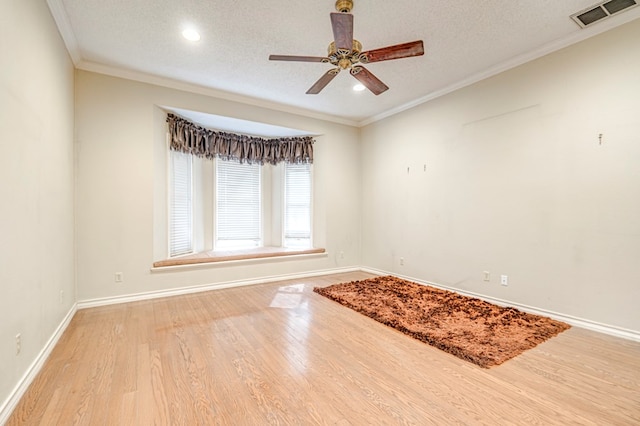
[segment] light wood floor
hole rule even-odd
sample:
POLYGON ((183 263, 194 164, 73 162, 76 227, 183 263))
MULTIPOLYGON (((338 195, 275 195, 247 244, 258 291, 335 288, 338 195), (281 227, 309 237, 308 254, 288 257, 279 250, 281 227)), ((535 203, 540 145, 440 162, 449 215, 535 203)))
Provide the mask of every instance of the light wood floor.
POLYGON ((353 273, 224 290, 78 311, 43 369, 14 412, 8 424, 103 425, 210 425, 317 424, 340 425, 387 424, 446 425, 457 424, 640 425, 640 344, 576 328, 570 330, 500 366, 485 370, 406 336, 312 292, 312 288, 370 276, 364 273, 353 273))

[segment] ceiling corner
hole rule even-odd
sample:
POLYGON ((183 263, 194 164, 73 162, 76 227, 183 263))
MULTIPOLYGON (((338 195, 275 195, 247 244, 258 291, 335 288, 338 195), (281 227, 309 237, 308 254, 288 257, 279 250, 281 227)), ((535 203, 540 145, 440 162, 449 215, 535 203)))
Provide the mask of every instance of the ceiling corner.
POLYGON ((79 45, 76 37, 73 31, 72 27, 62 0, 47 0, 47 4, 56 24, 69 54, 73 62, 76 67, 80 64, 81 60, 79 45))

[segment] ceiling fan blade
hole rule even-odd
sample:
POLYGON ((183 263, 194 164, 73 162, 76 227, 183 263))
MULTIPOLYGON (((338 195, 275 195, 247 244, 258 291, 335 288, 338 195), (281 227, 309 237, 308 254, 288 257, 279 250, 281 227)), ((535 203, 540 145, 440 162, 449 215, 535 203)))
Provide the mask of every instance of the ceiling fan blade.
POLYGON ((311 62, 329 62, 329 59, 325 57, 305 56, 281 55, 270 55, 268 60, 281 61, 288 61, 311 62))
POLYGON ((329 69, 305 94, 318 94, 323 88, 327 86, 336 75, 340 72, 340 68, 329 69))
POLYGON ((353 15, 346 13, 331 13, 331 20, 335 44, 337 49, 352 51, 353 43, 353 15))
POLYGON ((423 55, 424 51, 423 40, 416 41, 377 49, 364 52, 361 53, 361 61, 364 63, 368 63, 417 56, 423 55))
POLYGON ((355 66, 351 69, 350 73, 366 87, 374 94, 379 95, 390 88, 387 86, 369 71, 365 68, 361 66, 355 66))

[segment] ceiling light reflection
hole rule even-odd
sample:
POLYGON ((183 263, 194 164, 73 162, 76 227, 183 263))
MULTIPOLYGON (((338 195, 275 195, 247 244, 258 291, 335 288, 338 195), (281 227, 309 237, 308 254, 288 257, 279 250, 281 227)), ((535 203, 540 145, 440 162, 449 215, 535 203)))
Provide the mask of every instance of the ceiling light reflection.
POLYGON ((200 35, 195 29, 191 28, 186 28, 182 33, 183 37, 188 40, 191 41, 199 41, 201 37, 200 36, 200 35))

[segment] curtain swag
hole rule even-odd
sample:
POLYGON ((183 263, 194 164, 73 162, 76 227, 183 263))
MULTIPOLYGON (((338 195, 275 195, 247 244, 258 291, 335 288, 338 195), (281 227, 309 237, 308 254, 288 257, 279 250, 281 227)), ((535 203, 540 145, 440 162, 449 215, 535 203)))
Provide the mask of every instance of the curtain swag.
POLYGON ((210 159, 219 158, 223 160, 233 160, 245 163, 262 165, 266 163, 274 165, 281 162, 296 163, 313 163, 313 137, 300 137, 264 139, 257 137, 215 131, 201 127, 191 122, 172 114, 168 114, 167 121, 170 134, 170 149, 210 159))

